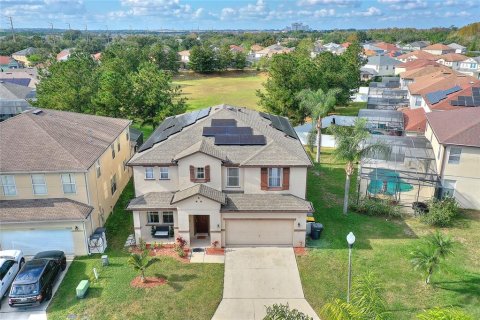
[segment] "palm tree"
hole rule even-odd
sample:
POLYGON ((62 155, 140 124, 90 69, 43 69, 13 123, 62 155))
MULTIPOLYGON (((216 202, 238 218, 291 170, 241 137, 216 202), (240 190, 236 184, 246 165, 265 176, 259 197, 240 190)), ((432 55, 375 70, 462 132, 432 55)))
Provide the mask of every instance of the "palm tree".
POLYGON ((451 307, 446 307, 442 308, 440 307, 436 307, 429 310, 427 310, 417 315, 417 319, 422 320, 435 320, 442 319, 449 320, 447 319, 456 320, 473 320, 473 317, 466 313, 460 309, 451 307))
POLYGON ((143 250, 140 254, 134 253, 132 253, 128 260, 128 263, 133 266, 134 270, 140 271, 141 282, 144 283, 145 281, 145 270, 150 266, 158 260, 155 258, 151 259, 147 259, 149 254, 148 250, 143 250))
POLYGON ((445 259, 449 255, 453 253, 452 250, 453 242, 451 238, 437 231, 435 233, 425 238, 425 246, 414 250, 411 253, 411 262, 415 270, 421 270, 426 274, 425 283, 429 285, 432 274, 437 270, 442 259, 445 259))
POLYGON ((346 173, 345 192, 344 198, 343 213, 347 214, 348 207, 350 183, 351 177, 354 172, 354 165, 360 161, 364 157, 368 155, 379 154, 387 157, 390 152, 390 147, 382 143, 378 142, 367 143, 370 134, 366 128, 366 119, 359 118, 355 122, 353 127, 339 126, 334 125, 330 127, 330 131, 334 135, 336 143, 336 147, 333 152, 334 158, 338 161, 345 161, 346 163, 345 169, 346 173))
POLYGON ((336 103, 336 95, 341 91, 338 89, 329 89, 326 93, 321 89, 314 91, 310 89, 305 89, 298 93, 297 98, 300 99, 300 107, 308 111, 312 120, 312 129, 309 134, 309 143, 311 147, 313 145, 312 140, 316 132, 316 162, 320 163, 321 136, 322 122, 321 123, 322 118, 326 116, 333 111, 336 103), (313 126, 315 122, 317 126, 313 126))

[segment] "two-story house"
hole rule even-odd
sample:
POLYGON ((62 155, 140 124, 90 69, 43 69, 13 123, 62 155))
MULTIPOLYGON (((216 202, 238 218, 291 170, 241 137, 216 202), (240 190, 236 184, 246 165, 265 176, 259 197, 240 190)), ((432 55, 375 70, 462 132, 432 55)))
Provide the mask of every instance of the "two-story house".
POLYGON ((45 109, 34 109, 0 122, 0 245, 2 249, 22 249, 27 256, 43 250, 56 249, 63 250, 68 254, 83 255, 89 253, 89 238, 96 228, 103 226, 131 175, 131 169, 125 165, 133 153, 129 139, 129 120, 111 118, 45 109))
MULTIPOLYGON (((449 195, 455 197, 461 207, 472 209, 480 209, 480 107, 472 107, 449 111, 427 113, 427 124, 425 133, 425 137, 429 140, 435 153, 437 170, 442 186, 442 195, 449 195)), ((480 88, 477 88, 470 97, 480 105, 480 88)))
POLYGON ((395 75, 395 67, 403 62, 401 62, 388 56, 378 55, 369 57, 367 62, 364 68, 369 68, 375 70, 379 76, 391 76, 395 75))
POLYGON ((313 211, 311 203, 305 200, 306 190, 307 168, 312 164, 295 132, 286 118, 271 115, 243 108, 221 105, 168 118, 161 124, 128 163, 133 169, 136 196, 127 207, 133 212, 135 237, 138 242, 141 238, 148 242, 174 242, 176 237, 183 237, 190 246, 209 245, 215 241, 219 246, 276 245, 301 247, 305 245, 306 227, 306 214, 313 211))

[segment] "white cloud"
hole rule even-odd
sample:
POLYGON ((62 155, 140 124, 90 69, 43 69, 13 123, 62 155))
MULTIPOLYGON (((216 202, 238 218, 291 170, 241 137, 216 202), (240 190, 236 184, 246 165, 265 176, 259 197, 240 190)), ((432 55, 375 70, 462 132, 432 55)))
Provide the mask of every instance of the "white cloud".
MULTIPOLYGON (((397 10, 410 10, 421 9, 425 9, 429 6, 427 1, 425 0, 378 0, 378 2, 384 4, 388 5, 390 9, 397 10)), ((456 1, 454 0, 446 0, 449 1, 456 1)))
POLYGON ((325 17, 331 17, 336 15, 336 11, 333 9, 321 9, 314 11, 314 12, 313 16, 316 18, 325 17))
POLYGON ((108 13, 108 17, 113 18, 121 18, 131 16, 135 17, 148 16, 160 16, 168 19, 173 18, 190 18, 194 19, 202 16, 203 8, 193 9, 191 5, 181 3, 180 0, 121 0, 120 3, 124 10, 108 13))
POLYGON ((27 24, 31 24, 33 20, 37 23, 36 27, 48 27, 48 23, 51 22, 57 27, 63 28, 65 26, 64 22, 76 19, 83 19, 86 11, 83 0, 0 0, 1 15, 12 16, 17 26, 21 26, 27 24))
POLYGON ((351 11, 351 12, 344 15, 344 16, 349 17, 365 17, 378 16, 382 15, 382 11, 379 9, 375 7, 370 7, 365 11, 351 11))
POLYGON ((300 6, 306 6, 325 5, 346 6, 355 6, 359 5, 360 1, 358 0, 300 0, 296 3, 300 6))

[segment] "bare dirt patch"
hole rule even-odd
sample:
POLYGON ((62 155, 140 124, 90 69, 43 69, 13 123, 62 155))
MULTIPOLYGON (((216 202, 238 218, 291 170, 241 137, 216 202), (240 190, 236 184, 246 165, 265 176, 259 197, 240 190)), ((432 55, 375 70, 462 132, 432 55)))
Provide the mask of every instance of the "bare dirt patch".
POLYGON ((138 276, 131 281, 130 285, 135 288, 151 288, 166 284, 167 280, 163 278, 155 277, 145 277, 145 282, 142 282, 141 278, 142 277, 138 276))
POLYGON ((209 255, 224 255, 225 253, 225 249, 223 248, 206 248, 206 254, 209 255))
POLYGON ((294 250, 295 255, 298 256, 306 256, 308 253, 306 248, 302 247, 295 247, 294 250))

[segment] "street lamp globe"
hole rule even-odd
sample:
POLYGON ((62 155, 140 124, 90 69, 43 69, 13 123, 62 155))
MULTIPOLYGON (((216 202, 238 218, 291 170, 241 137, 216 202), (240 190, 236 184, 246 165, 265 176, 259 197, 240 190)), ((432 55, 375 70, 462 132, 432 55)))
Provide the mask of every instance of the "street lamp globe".
POLYGON ((347 238, 347 243, 348 243, 351 248, 355 242, 355 238, 356 239, 354 234, 352 233, 354 232, 351 232, 347 235, 346 240, 347 238))

